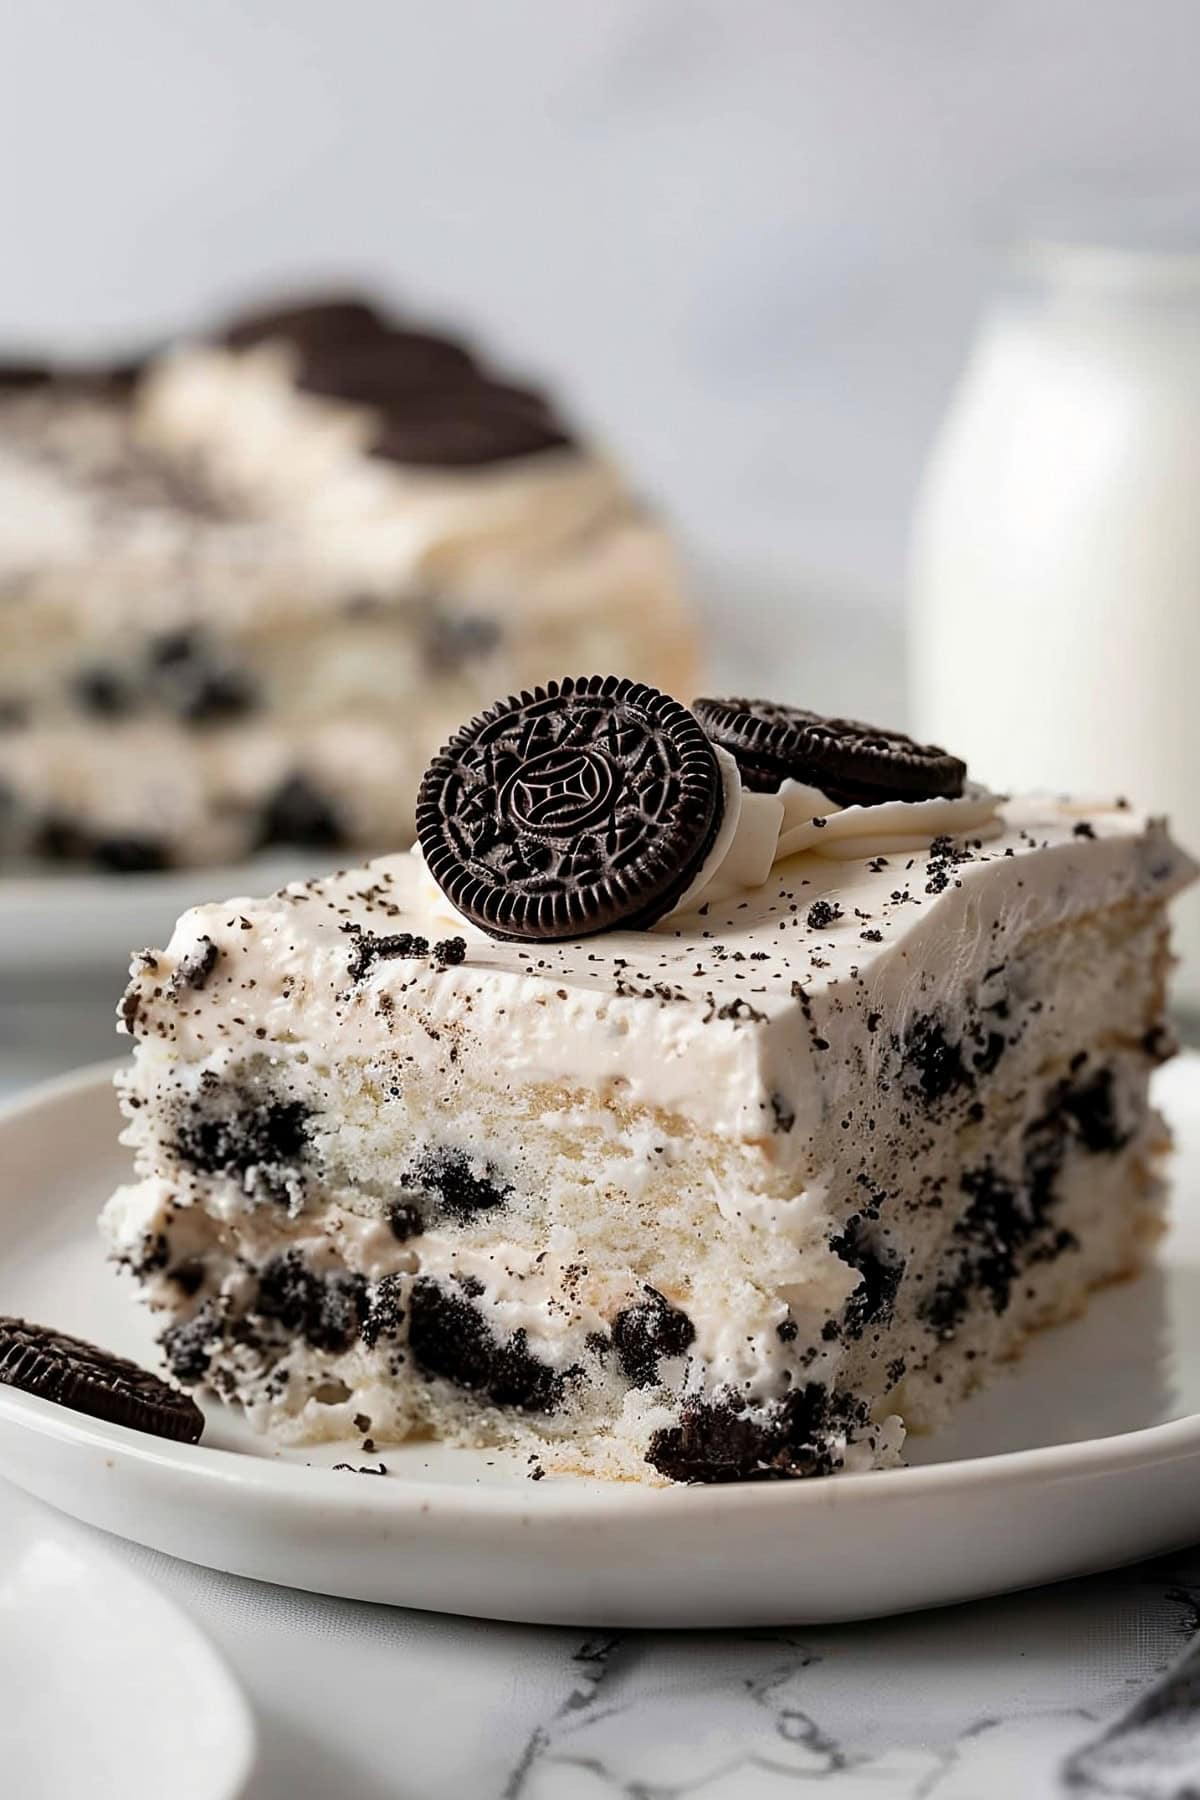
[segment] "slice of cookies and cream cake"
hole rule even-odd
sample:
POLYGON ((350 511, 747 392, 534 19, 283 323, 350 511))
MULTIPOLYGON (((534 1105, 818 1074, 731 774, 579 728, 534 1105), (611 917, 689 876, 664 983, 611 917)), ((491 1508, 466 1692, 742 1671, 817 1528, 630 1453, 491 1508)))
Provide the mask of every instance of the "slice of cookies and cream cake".
POLYGON ((695 713, 640 683, 599 677, 559 682, 501 703, 462 729, 430 765, 416 805, 420 848, 259 900, 237 899, 186 913, 167 948, 138 956, 122 1011, 137 1048, 120 1085, 139 1179, 108 1203, 103 1230, 163 1318, 163 1351, 176 1378, 207 1385, 285 1443, 368 1433, 377 1445, 416 1435, 515 1448, 541 1468, 648 1481, 815 1475, 894 1462, 907 1426, 930 1427, 1035 1328, 1075 1314, 1095 1286, 1138 1269, 1161 1223, 1164 1129, 1147 1099, 1150 1074, 1172 1047, 1164 1012, 1168 900, 1194 873, 1161 822, 1116 805, 999 797, 966 781, 960 761, 895 734, 754 701, 698 701, 695 713))
POLYGON ((429 756, 464 717, 499 691, 525 685, 574 662, 615 664, 668 687, 690 688, 695 646, 672 539, 612 459, 566 423, 549 397, 501 379, 466 343, 400 322, 367 300, 335 296, 239 318, 205 344, 177 345, 128 366, 74 370, 30 363, 0 367, 0 865, 67 861, 122 873, 237 860, 277 843, 359 855, 412 841, 412 799, 429 756))

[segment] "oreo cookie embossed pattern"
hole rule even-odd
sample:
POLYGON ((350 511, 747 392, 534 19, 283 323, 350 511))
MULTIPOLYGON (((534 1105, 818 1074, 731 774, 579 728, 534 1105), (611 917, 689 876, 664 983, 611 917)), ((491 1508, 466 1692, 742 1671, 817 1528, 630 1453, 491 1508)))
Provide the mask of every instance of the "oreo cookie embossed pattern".
POLYGON ((722 820, 723 794, 717 759, 694 717, 676 701, 640 683, 611 676, 554 682, 498 705, 463 729, 433 761, 420 788, 417 810, 418 839, 430 872, 458 911, 494 936, 548 940, 578 938, 609 929, 643 929, 668 912, 707 855, 722 820))

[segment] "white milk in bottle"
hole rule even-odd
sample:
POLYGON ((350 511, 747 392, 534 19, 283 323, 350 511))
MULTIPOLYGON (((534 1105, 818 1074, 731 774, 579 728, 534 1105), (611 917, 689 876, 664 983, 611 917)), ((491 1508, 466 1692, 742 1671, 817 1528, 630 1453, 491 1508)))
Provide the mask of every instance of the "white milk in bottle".
MULTIPOLYGON (((913 720, 916 731, 966 757, 974 773, 994 786, 1126 795, 1140 807, 1170 813, 1176 834, 1193 851, 1200 849, 1200 238, 1195 252, 1049 246, 1029 255, 1024 273, 985 319, 928 468, 915 527, 910 625, 913 720)), ((1200 897, 1193 891, 1177 902, 1178 994, 1190 1011, 1200 1010, 1200 897)))

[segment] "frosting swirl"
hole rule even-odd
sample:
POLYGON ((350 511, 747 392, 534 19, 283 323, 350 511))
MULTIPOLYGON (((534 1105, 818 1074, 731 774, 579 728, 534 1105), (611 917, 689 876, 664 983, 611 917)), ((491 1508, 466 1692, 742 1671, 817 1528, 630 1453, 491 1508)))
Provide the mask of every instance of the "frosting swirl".
POLYGON ((695 881, 662 924, 707 904, 762 885, 776 864, 804 852, 839 862, 923 849, 938 836, 992 838, 1003 830, 999 815, 1001 797, 978 785, 969 783, 960 797, 841 806, 818 788, 786 778, 775 793, 757 792, 743 785, 736 761, 726 750, 716 747, 725 787, 725 812, 721 831, 695 881))

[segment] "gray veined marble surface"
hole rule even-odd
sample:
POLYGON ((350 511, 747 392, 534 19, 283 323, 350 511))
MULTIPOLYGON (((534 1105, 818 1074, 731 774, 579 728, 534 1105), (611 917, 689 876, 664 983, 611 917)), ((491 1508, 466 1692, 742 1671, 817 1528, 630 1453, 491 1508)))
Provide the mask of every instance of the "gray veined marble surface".
POLYGON ((221 1647, 249 1692, 261 1733, 262 1759, 247 1800, 793 1800, 820 1793, 846 1800, 1195 1800, 1200 1793, 1200 1551, 1099 1577, 956 1609, 843 1627, 786 1632, 593 1634, 475 1622, 298 1594, 202 1570, 129 1545, 123 1554, 185 1606, 221 1647))
POLYGON ((1017 1794, 1102 1794, 1179 1800, 1200 1793, 1200 1649, 1190 1647, 1200 1564, 1161 1568, 971 1610, 833 1632, 728 1637, 596 1639, 575 1651, 576 1682, 551 1719, 537 1728, 503 1792, 523 1800, 601 1800, 601 1795, 656 1800, 695 1795, 717 1800, 796 1795, 818 1779, 834 1795, 983 1800, 1017 1794))

